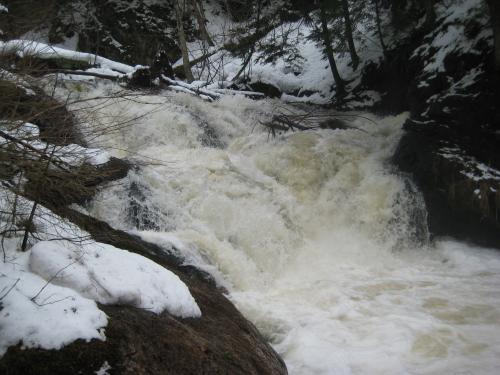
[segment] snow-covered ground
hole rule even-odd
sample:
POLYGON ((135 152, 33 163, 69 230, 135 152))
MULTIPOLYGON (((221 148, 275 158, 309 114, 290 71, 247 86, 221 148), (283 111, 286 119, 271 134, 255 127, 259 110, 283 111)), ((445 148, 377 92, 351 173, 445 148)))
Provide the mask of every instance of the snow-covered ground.
MULTIPOLYGON (((283 93, 281 99, 286 102, 302 102, 318 104, 328 104, 335 95, 335 85, 329 63, 323 53, 323 46, 310 40, 310 36, 314 31, 313 26, 305 24, 302 20, 297 22, 280 24, 259 41, 259 44, 274 44, 282 42, 286 38, 287 48, 287 53, 270 61, 266 60, 266 51, 256 51, 251 60, 248 71, 250 83, 261 82, 274 85, 283 93)), ((230 21, 222 15, 220 6, 210 3, 206 7, 207 24, 209 33, 214 36, 215 46, 207 49, 202 47, 202 42, 193 42, 189 44, 192 59, 200 57, 206 52, 219 51, 209 58, 211 64, 219 69, 216 76, 202 64, 194 69, 195 76, 200 80, 215 79, 213 83, 231 81, 241 69, 244 59, 234 56, 222 47, 230 40, 227 36, 232 28, 245 26, 230 21)), ((370 62, 378 62, 382 55, 382 49, 377 41, 377 36, 366 29, 374 29, 368 25, 358 25, 359 30, 355 30, 356 40, 356 46, 360 59, 360 64, 357 70, 353 70, 350 64, 350 55, 346 52, 336 53, 335 57, 341 77, 348 83, 349 87, 356 87, 360 82, 362 69, 370 62)), ((378 94, 369 94, 374 101, 378 101, 378 94)), ((356 104, 360 106, 374 104, 366 102, 356 104)), ((267 12, 271 13, 275 8, 271 5, 267 12)), ((183 64, 180 59, 175 66, 183 64)), ((279 2, 274 6, 279 7, 279 2)))
MULTIPOLYGON (((0 266, 0 357, 11 346, 20 344, 25 348, 58 349, 78 339, 89 340, 93 339, 106 340, 105 329, 108 322, 107 316, 98 307, 96 303, 128 305, 158 313, 165 311, 182 318, 199 317, 201 312, 186 286, 175 274, 139 255, 91 240, 88 234, 68 223, 44 207, 39 206, 34 221, 36 239, 30 238, 30 248, 24 252, 20 251, 24 231, 14 224, 8 210, 12 209, 15 201, 18 214, 24 214, 24 221, 33 203, 23 198, 16 197, 2 186, 0 190, 1 207, 0 226, 2 231, 18 229, 3 236, 0 266)), ((22 220, 22 216, 17 217, 18 224, 22 220)))

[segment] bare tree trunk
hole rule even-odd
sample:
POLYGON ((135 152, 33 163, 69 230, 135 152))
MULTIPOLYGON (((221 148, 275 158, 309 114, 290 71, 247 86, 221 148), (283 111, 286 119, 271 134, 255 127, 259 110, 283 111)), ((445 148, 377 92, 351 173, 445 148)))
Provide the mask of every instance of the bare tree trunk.
POLYGON ((202 38, 204 40, 211 46, 215 45, 214 44, 206 28, 205 22, 206 20, 204 15, 204 11, 203 7, 202 0, 191 0, 193 9, 194 9, 194 13, 196 17, 199 29, 200 35, 202 38))
POLYGON ((350 17, 349 7, 348 0, 341 0, 343 12, 344 20, 346 36, 349 48, 351 59, 353 66, 353 70, 356 70, 359 64, 359 56, 357 55, 353 38, 352 25, 350 17))
POLYGON ((182 4, 183 0, 176 0, 175 4, 175 8, 177 28, 178 34, 179 44, 182 54, 184 73, 188 82, 194 81, 194 77, 192 73, 189 61, 189 57, 184 29, 183 22, 184 9, 184 5, 182 4))
MULTIPOLYGON (((21 249, 24 252, 27 248, 29 236, 33 228, 33 222, 35 214, 37 209, 38 203, 37 199, 35 197, 29 217, 25 225, 25 231, 22 242, 21 249)), ((54 145, 51 152, 49 156, 42 176, 46 175, 49 169, 54 155, 56 150, 56 146, 54 145)), ((48 148, 48 143, 43 152, 46 153, 48 148)), ((42 158, 39 159, 42 160, 42 158)))
MULTIPOLYGON (((236 81, 245 70, 248 65, 251 61, 254 53, 255 51, 255 46, 256 42, 255 40, 252 44, 247 56, 242 65, 242 66, 236 75, 234 76, 233 81, 236 81)), ((256 33, 258 35, 260 27, 260 23, 262 4, 262 0, 258 0, 257 4, 256 33)))
POLYGON ((495 71, 500 79, 500 3, 496 0, 487 0, 488 5, 490 10, 490 16, 494 37, 494 55, 495 71))
POLYGON ((225 4, 226 11, 230 19, 234 19, 232 14, 230 5, 229 4, 228 0, 224 0, 224 4, 225 4))
POLYGON ((325 48, 327 56, 336 85, 337 96, 343 96, 345 93, 345 87, 344 82, 340 76, 336 64, 333 51, 332 44, 328 27, 328 22, 324 5, 322 2, 320 9, 320 18, 322 30, 322 35, 325 48))
POLYGON ((384 41, 383 36, 381 25, 380 12, 380 10, 378 0, 373 0, 374 5, 375 9, 376 18, 377 30, 379 37, 380 42, 384 56, 387 54, 387 48, 384 41))
POLYGON ((22 242, 21 249, 23 252, 26 251, 27 246, 30 232, 31 232, 33 224, 33 222, 38 203, 36 200, 33 204, 30 214, 30 215, 26 223, 25 231, 22 242))

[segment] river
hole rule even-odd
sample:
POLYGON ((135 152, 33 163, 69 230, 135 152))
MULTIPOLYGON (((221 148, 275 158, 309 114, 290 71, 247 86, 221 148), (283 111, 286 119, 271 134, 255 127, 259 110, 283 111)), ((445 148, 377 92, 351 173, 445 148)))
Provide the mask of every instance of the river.
POLYGON ((210 272, 245 316, 254 323, 283 357, 291 374, 497 374, 500 367, 500 252, 476 247, 450 239, 429 240, 425 228, 425 209, 421 196, 408 179, 394 170, 389 160, 401 136, 405 114, 382 118, 366 114, 346 118, 356 129, 323 130, 289 133, 272 138, 259 123, 278 111, 298 110, 272 100, 254 101, 239 97, 227 97, 216 103, 208 103, 183 94, 167 94, 167 97, 145 96, 133 102, 123 100, 102 108, 97 117, 146 115, 115 134, 99 139, 96 145, 108 148, 115 156, 139 159, 145 163, 120 184, 113 184, 102 191, 89 209, 92 214, 116 227, 137 232, 148 240, 164 245, 174 244, 185 261, 210 272))

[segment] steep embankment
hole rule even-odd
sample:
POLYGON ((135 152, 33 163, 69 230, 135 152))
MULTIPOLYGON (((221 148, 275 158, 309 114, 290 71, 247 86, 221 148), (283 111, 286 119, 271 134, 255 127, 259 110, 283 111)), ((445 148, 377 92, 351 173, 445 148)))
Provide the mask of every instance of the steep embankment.
MULTIPOLYGON (((0 196, 3 259, 1 265, 0 334, 0 373, 5 374, 66 374, 103 372, 121 374, 193 374, 201 372, 215 374, 285 374, 287 370, 283 362, 257 330, 223 294, 224 290, 216 285, 209 276, 193 267, 184 265, 173 246, 161 247, 147 243, 135 236, 112 228, 107 224, 68 208, 70 204, 88 202, 101 184, 124 178, 132 165, 93 149, 86 148, 84 138, 96 141, 96 133, 85 131, 97 106, 85 107, 77 111, 48 95, 39 87, 49 82, 1 70, 0 89, 4 99, 0 107, 2 139, 0 157, 2 170, 0 196), (175 274, 186 285, 200 310, 202 315, 184 317, 169 310, 148 309, 149 302, 140 303, 147 298, 148 290, 169 289, 158 280, 150 285, 129 285, 136 297, 130 298, 124 288, 114 286, 109 282, 122 276, 90 266, 101 256, 90 247, 94 243, 115 245, 115 249, 104 249, 106 255, 119 254, 126 256, 126 250, 141 256, 133 261, 137 266, 134 272, 142 272, 147 258, 175 274), (74 242, 79 267, 91 267, 82 274, 72 266, 76 263, 63 255, 72 247, 58 247, 66 241, 74 242), (26 252, 18 251, 22 235, 29 228, 31 249, 26 252), (101 290, 104 297, 97 308, 92 300, 93 290, 101 290), (32 225, 27 219, 35 201, 39 204, 32 225), (71 223, 78 225, 73 230, 66 229, 71 223), (37 263, 33 248, 40 256, 37 263), (52 153, 44 154, 50 146, 52 153), (86 278, 91 284, 85 286, 86 278)), ((175 291, 163 301, 152 301, 175 305, 179 292, 175 291)), ((56 80, 51 84, 75 87, 80 84, 68 77, 64 84, 56 80)), ((113 95, 100 95, 101 104, 106 107, 113 95)), ((111 126, 117 126, 117 115, 111 119, 111 126)), ((135 279, 131 273, 124 276, 135 279)), ((163 300, 165 296, 155 295, 163 300)))
POLYGON ((468 0, 447 4, 439 1, 436 6, 436 22, 430 27, 422 22, 414 31, 406 36, 404 31, 399 31, 403 36, 393 49, 388 52, 386 60, 368 67, 364 73, 362 87, 376 89, 382 93, 382 101, 377 106, 380 110, 394 112, 410 110, 411 116, 404 126, 405 132, 393 160, 403 171, 411 174, 424 194, 429 214, 430 231, 435 235, 448 235, 500 248, 500 158, 498 152, 500 148, 500 120, 498 108, 500 101, 499 83, 495 78, 493 66, 493 42, 488 10, 485 2, 478 0, 468 0))

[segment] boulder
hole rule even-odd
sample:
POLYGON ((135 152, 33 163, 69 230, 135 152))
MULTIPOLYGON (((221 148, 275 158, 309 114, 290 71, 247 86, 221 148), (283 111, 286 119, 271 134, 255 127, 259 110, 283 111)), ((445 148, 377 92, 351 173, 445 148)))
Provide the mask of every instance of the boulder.
POLYGON ((218 288, 208 275, 192 267, 182 265, 182 261, 173 254, 172 249, 164 249, 141 240, 133 235, 113 229, 107 224, 62 206, 56 211, 88 231, 95 239, 145 256, 177 274, 189 288, 202 312, 201 318, 191 319, 179 319, 165 312, 159 315, 137 308, 122 306, 100 306, 108 316, 110 322, 106 328, 106 341, 94 340, 90 342, 79 340, 59 350, 23 349, 19 346, 10 348, 0 360, 0 373, 7 375, 54 375, 93 374, 100 369, 109 367, 108 374, 152 375, 167 374, 177 375, 188 374, 287 374, 286 365, 252 324, 246 320, 223 294, 224 290, 218 288))
POLYGON ((260 81, 259 81, 248 84, 248 85, 251 89, 251 90, 256 92, 260 92, 266 95, 267 97, 272 98, 280 98, 282 94, 281 90, 272 84, 260 81))
MULTIPOLYGON (((473 148, 462 142, 459 147, 456 141, 462 136, 454 134, 449 127, 437 124, 420 124, 410 120, 405 125, 406 132, 399 144, 393 160, 402 171, 410 173, 423 193, 428 211, 429 231, 436 236, 450 236, 488 246, 500 248, 500 174, 495 175, 496 168, 489 169, 487 165, 471 155, 473 148)), ((494 153, 495 138, 490 136, 484 139, 489 139, 489 152, 494 153)), ((500 145, 500 141, 496 139, 497 150, 500 145)))

